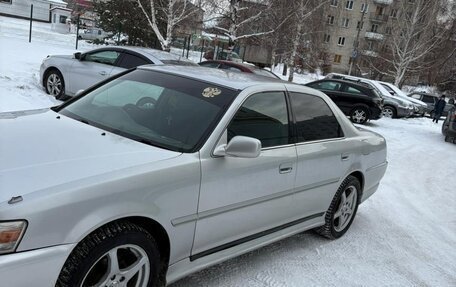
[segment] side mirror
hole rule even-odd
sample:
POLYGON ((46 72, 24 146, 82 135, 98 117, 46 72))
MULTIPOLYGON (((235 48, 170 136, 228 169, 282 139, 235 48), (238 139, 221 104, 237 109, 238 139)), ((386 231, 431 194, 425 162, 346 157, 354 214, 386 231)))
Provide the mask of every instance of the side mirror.
POLYGON ((81 89, 79 90, 75 93, 75 97, 76 97, 82 94, 84 91, 85 90, 81 89))
POLYGON ((82 59, 81 54, 80 52, 76 52, 75 54, 74 52, 74 58, 80 60, 82 59))
POLYGON ((394 96, 395 94, 395 92, 393 91, 389 91, 390 94, 394 96))
POLYGON ((226 156, 242 158, 255 158, 259 156, 261 152, 261 142, 257 139, 249 137, 241 136, 234 136, 227 145, 221 145, 214 151, 214 155, 221 156, 226 156))

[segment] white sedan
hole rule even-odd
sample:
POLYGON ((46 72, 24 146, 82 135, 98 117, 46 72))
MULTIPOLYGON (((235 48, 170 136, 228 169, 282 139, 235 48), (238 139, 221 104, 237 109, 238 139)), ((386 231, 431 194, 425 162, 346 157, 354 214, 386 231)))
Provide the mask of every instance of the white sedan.
POLYGON ((199 67, 157 66, 143 66, 118 75, 101 85, 92 87, 58 107, 50 109, 2 114, 0 120, 0 280, 2 286, 78 286, 162 286, 206 267, 300 232, 313 229, 322 236, 333 239, 343 236, 353 222, 359 205, 376 191, 387 168, 385 139, 378 134, 357 129, 325 94, 310 88, 264 77, 199 67))

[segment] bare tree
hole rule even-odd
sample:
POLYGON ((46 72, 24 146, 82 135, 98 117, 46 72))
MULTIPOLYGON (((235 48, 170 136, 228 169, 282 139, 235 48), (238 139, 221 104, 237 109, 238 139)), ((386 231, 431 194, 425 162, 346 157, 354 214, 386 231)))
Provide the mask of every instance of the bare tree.
POLYGON ((316 11, 329 2, 328 0, 321 1, 311 0, 298 0, 294 2, 293 10, 295 11, 291 20, 291 24, 288 28, 291 36, 292 35, 291 41, 292 45, 288 65, 290 70, 289 74, 288 81, 292 82, 294 77, 295 65, 297 61, 298 52, 300 47, 308 51, 314 43, 313 41, 309 40, 308 35, 316 32, 315 27, 312 23, 318 23, 322 20, 317 17, 316 21, 312 21, 311 17, 317 15, 316 11))
POLYGON ((392 25, 391 34, 387 39, 385 43, 388 48, 388 53, 378 55, 387 65, 387 70, 383 71, 379 70, 375 65, 371 65, 379 72, 393 77, 395 85, 400 86, 405 78, 406 74, 420 71, 429 67, 429 63, 425 63, 425 57, 439 47, 444 39, 445 29, 441 29, 438 24, 438 18, 441 7, 446 0, 437 0, 433 1, 423 0, 415 0, 413 4, 408 1, 402 1, 399 8, 400 16, 392 25))
POLYGON ((169 50, 175 27, 181 22, 195 13, 199 9, 188 1, 190 0, 169 0, 165 1, 153 0, 136 0, 148 22, 150 27, 156 35, 160 43, 163 50, 169 50), (160 31, 159 24, 160 18, 161 16, 166 24, 166 31, 160 31))

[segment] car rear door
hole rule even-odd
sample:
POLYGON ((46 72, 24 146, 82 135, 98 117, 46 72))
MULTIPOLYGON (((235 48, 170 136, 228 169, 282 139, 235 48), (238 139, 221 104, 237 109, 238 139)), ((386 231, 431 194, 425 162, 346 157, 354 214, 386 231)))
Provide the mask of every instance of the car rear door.
POLYGON ((231 120, 222 138, 228 141, 235 136, 247 136, 259 139, 262 143, 262 148, 260 156, 256 158, 212 157, 201 160, 202 177, 196 229, 191 260, 195 260, 199 258, 258 238, 281 228, 290 221, 293 190, 296 171, 296 148, 291 141, 290 118, 285 92, 281 91, 256 93, 252 94, 244 101, 231 120))
POLYGON ((66 89, 70 94, 74 94, 79 90, 84 90, 93 85, 109 77, 120 55, 120 51, 112 49, 103 49, 83 54, 81 60, 74 62, 69 73, 69 81, 66 82, 66 89))
POLYGON ((345 140, 343 131, 337 119, 328 104, 321 97, 300 92, 293 92, 292 89, 289 93, 295 122, 297 142, 296 144, 297 152, 297 172, 295 184, 295 195, 293 199, 293 211, 294 219, 297 220, 302 218, 310 220, 317 217, 321 217, 328 208, 331 201, 340 183, 342 177, 351 164, 353 155, 349 151, 350 143, 345 140))

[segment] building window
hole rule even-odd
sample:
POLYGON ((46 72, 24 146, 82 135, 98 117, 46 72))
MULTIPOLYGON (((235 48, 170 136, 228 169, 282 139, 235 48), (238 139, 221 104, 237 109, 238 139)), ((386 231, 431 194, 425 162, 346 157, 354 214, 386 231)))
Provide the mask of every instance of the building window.
POLYGON ((60 15, 59 19, 59 23, 64 24, 66 24, 67 16, 60 15))
POLYGON ((338 40, 338 45, 340 46, 344 46, 345 44, 345 37, 339 37, 338 40))
POLYGON ((8 4, 12 4, 12 0, 0 0, 0 3, 8 4))
POLYGON ((328 34, 324 34, 324 41, 325 43, 329 43, 330 41, 330 35, 328 34))
POLYGON ((342 27, 348 28, 349 26, 349 19, 347 18, 343 18, 342 21, 342 27))
POLYGON ((382 15, 384 14, 384 10, 383 7, 378 6, 377 5, 375 14, 378 15, 382 15))
POLYGON ((363 29, 364 23, 365 22, 358 21, 357 24, 357 29, 363 29))
POLYGON ((338 5, 338 0, 331 0, 330 2, 330 6, 337 7, 338 5))
POLYGON ((390 17, 395 18, 397 18, 397 11, 398 13, 397 9, 392 9, 390 13, 390 17))
POLYGON ((367 42, 368 48, 368 50, 374 50, 374 46, 375 48, 374 43, 375 42, 370 41, 367 42))
POLYGON ((56 23, 56 14, 53 14, 53 21, 51 22, 56 23))
POLYGON ((371 32, 377 33, 378 28, 378 24, 373 24, 371 27, 371 32))
POLYGON ((341 63, 342 56, 338 54, 335 54, 334 58, 334 62, 337 63, 341 63))
POLYGON ((346 6, 344 7, 348 10, 352 10, 353 9, 354 1, 350 0, 352 1, 346 1, 346 6))
POLYGON ((392 33, 392 27, 386 27, 385 32, 387 35, 391 35, 392 33))
POLYGON ((361 5, 361 12, 365 12, 367 13, 369 9, 369 4, 363 3, 361 5))
POLYGON ((334 23, 334 16, 328 15, 327 22, 328 24, 333 25, 334 23))

